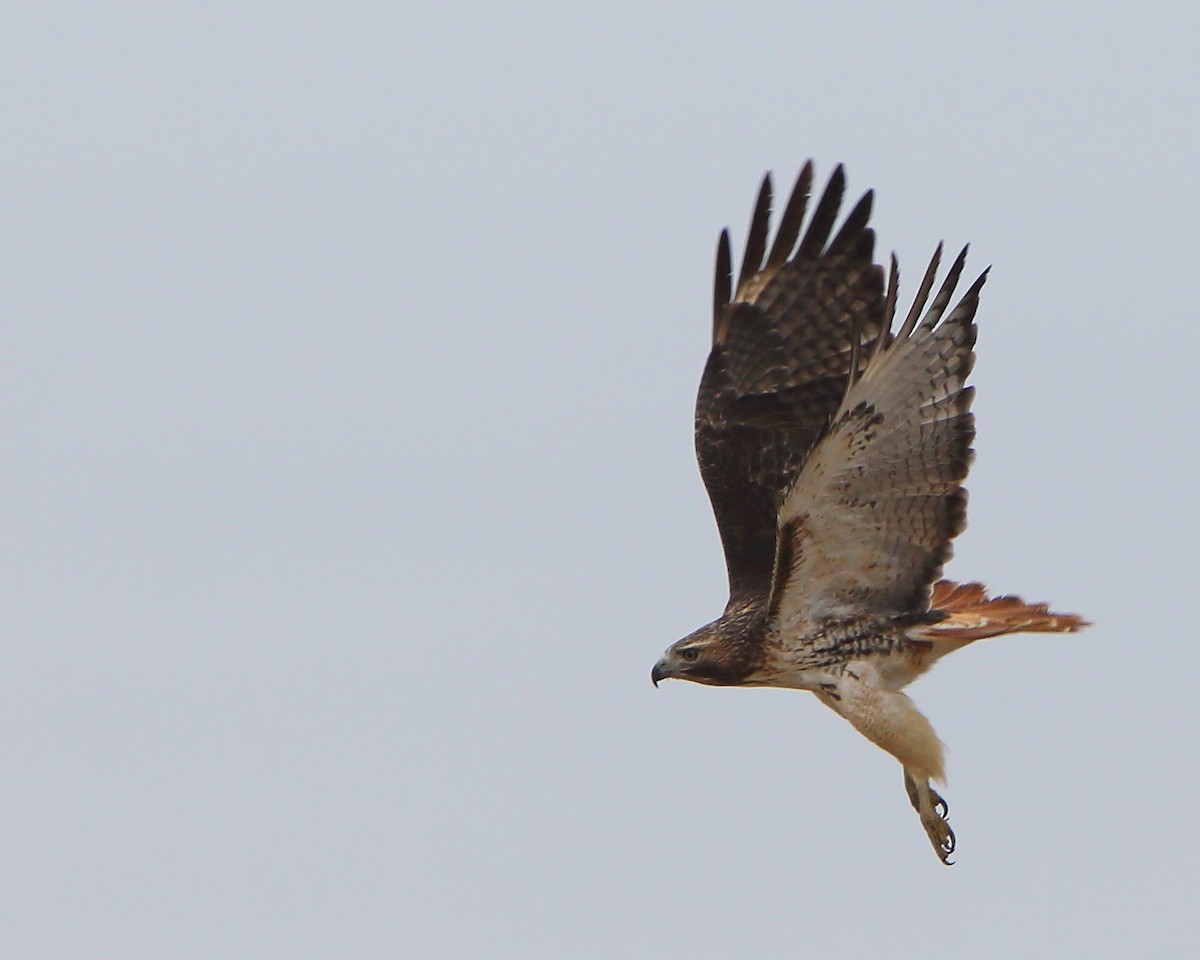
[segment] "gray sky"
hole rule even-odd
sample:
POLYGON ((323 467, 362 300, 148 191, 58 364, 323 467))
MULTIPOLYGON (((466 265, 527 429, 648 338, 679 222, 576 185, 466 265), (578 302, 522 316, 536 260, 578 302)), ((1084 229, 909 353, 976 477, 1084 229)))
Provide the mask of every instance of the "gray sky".
POLYGON ((217 3, 10 4, 1 33, 4 257, 0 395, 4 667, 0 674, 2 953, 15 958, 473 957, 694 958, 891 955, 953 958, 1186 956, 1196 936, 1199 653, 1192 626, 1197 550, 1196 306, 1199 18, 1194 3, 1145 3, 1137 14, 1091 3, 929 4, 518 4, 217 3), (648 670, 666 645, 718 613, 725 597, 721 551, 691 451, 691 403, 708 344, 711 255, 719 228, 731 224, 739 247, 762 171, 788 182, 811 155, 821 181, 844 160, 854 196, 874 186, 880 253, 899 252, 909 295, 935 242, 972 243, 971 270, 995 264, 981 307, 971 522, 948 573, 1088 615, 1097 625, 1077 637, 1008 637, 955 655, 911 691, 947 743, 958 865, 940 866, 904 796, 899 767, 805 693, 649 685, 648 670))

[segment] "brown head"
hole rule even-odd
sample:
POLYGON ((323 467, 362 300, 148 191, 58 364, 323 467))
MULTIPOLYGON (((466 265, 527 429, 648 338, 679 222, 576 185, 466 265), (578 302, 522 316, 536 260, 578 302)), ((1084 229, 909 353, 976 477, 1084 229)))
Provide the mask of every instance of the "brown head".
POLYGON ((720 618, 700 628, 672 645, 653 668, 651 678, 656 687, 660 680, 674 678, 712 685, 741 685, 762 664, 763 654, 761 632, 762 620, 757 611, 727 613, 720 618))

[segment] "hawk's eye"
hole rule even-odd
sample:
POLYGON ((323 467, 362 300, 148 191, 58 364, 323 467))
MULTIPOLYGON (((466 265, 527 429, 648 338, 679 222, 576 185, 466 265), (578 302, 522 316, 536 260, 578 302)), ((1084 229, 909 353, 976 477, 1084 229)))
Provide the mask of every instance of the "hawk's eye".
POLYGON ((687 648, 680 651, 681 660, 682 659, 687 662, 695 662, 699 656, 699 652, 697 648, 687 648))

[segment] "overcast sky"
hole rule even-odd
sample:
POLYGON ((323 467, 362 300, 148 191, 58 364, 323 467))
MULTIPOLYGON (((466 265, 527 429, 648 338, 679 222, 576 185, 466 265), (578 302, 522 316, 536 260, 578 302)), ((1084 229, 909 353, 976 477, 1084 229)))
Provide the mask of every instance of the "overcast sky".
POLYGON ((576 958, 1188 956, 1195 947, 1200 643, 1195 624, 1198 465, 1196 403, 1200 20, 1195 3, 884 4, 408 4, 402 3, 10 3, 0 25, 2 276, 0 678, 0 952, 11 958, 576 958), (972 244, 970 272, 994 264, 979 314, 978 437, 969 526, 947 573, 1087 615, 1096 625, 1078 636, 1011 636, 958 653, 910 690, 946 742, 958 864, 941 867, 904 795, 899 767, 806 693, 649 683, 662 648, 720 612, 726 587, 719 542, 692 454, 691 407, 709 339, 711 258, 719 228, 730 224, 739 250, 759 178, 769 168, 786 184, 809 156, 823 179, 844 161, 853 198, 875 187, 879 255, 897 250, 908 296, 936 241, 972 244))

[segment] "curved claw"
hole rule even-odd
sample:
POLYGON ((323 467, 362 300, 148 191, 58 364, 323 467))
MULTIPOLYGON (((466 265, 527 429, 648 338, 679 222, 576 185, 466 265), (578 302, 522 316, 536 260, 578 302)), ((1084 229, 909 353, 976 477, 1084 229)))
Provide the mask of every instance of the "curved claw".
POLYGON ((948 865, 953 865, 953 861, 949 859, 956 849, 956 837, 954 832, 947 822, 942 817, 941 816, 922 817, 922 823, 932 844, 942 863, 948 865))
POLYGON ((920 817, 922 825, 942 863, 950 866, 953 862, 949 858, 956 848, 956 837, 946 818, 948 814, 948 802, 925 780, 915 779, 905 770, 905 785, 910 801, 920 817))

